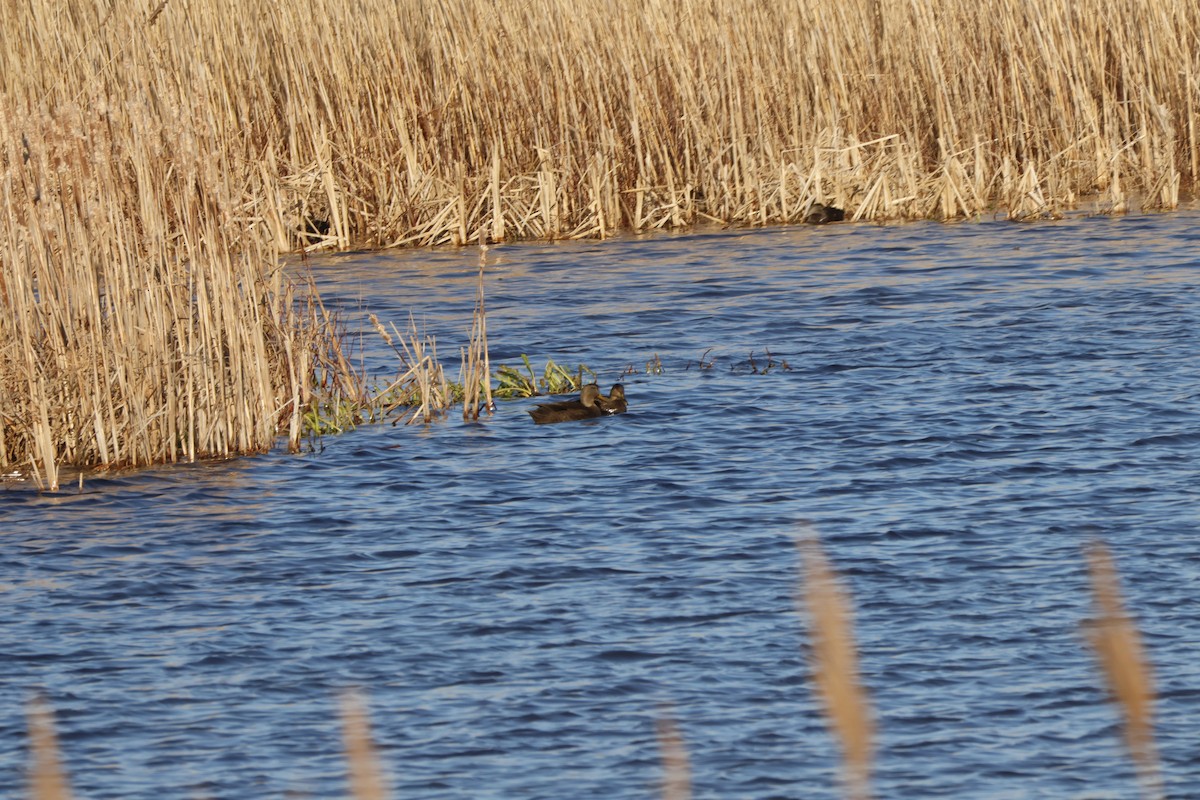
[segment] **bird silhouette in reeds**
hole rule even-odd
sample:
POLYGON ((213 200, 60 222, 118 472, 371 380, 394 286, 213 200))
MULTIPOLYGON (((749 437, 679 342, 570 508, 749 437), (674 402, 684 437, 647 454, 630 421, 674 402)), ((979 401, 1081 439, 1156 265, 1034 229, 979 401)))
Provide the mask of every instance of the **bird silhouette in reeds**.
POLYGON ((539 405, 528 411, 536 424, 549 424, 587 419, 613 414, 626 412, 627 406, 623 386, 619 384, 614 385, 608 396, 602 395, 595 383, 583 386, 580 396, 575 399, 539 405))
POLYGON ((836 207, 814 202, 808 208, 804 221, 809 224, 825 224, 831 222, 839 222, 845 220, 845 214, 844 210, 836 207))

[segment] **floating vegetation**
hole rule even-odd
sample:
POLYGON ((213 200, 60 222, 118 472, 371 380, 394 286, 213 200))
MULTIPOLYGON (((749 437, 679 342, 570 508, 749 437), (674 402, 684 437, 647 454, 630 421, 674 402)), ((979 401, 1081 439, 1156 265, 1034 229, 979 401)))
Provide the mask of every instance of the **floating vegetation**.
POLYGON ((353 429, 364 422, 364 408, 361 404, 342 399, 317 400, 310 405, 303 415, 303 426, 306 434, 313 438, 333 434, 340 434, 353 429))
MULTIPOLYGON (((700 371, 712 370, 716 362, 716 356, 711 355, 714 348, 707 348, 701 355, 696 365, 700 371)), ((684 366, 685 371, 691 368, 693 362, 689 362, 684 366)))
POLYGON ((445 377, 444 369, 437 356, 436 339, 419 331, 411 314, 407 330, 401 333, 393 324, 391 334, 372 313, 369 318, 378 333, 393 350, 406 369, 373 400, 371 405, 381 411, 384 416, 402 407, 412 410, 405 423, 410 424, 419 420, 427 423, 444 414, 455 401, 455 394, 445 377))
POLYGON ((767 374, 773 371, 789 371, 792 369, 785 359, 776 359, 768 349, 764 349, 765 362, 760 363, 755 357, 754 351, 751 351, 748 358, 748 364, 751 374, 767 374))
POLYGON ((509 399, 516 398, 532 397, 544 394, 561 394, 580 390, 585 383, 595 382, 597 374, 585 365, 579 364, 573 372, 553 361, 548 359, 540 377, 537 376, 527 355, 521 355, 525 371, 502 364, 494 376, 498 385, 494 393, 496 397, 509 399), (590 380, 584 381, 584 375, 589 376, 590 380))

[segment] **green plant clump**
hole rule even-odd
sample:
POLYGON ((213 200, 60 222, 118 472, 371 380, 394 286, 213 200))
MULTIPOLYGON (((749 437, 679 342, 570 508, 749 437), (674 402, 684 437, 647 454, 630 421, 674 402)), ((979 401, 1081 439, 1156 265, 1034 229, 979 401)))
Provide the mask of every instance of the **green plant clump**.
POLYGON ((596 373, 585 365, 579 364, 574 373, 553 361, 548 359, 541 377, 537 376, 527 355, 522 354, 522 359, 524 363, 525 371, 506 365, 501 365, 494 376, 498 386, 494 393, 497 397, 508 399, 538 396, 544 394, 560 394, 579 390, 583 384, 585 374, 591 377, 591 382, 596 381, 596 373))

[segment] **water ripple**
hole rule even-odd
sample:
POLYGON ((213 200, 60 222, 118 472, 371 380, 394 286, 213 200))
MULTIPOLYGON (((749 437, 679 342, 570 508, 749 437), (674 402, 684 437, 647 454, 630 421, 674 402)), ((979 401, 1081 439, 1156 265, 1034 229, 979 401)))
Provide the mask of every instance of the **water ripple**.
MULTIPOLYGON (((0 785, 20 786, 26 692, 42 688, 56 707, 66 762, 78 792, 92 798, 337 796, 345 792, 335 697, 344 686, 364 686, 398 797, 653 797, 659 772, 654 720, 667 703, 683 728, 699 797, 837 797, 836 754, 808 685, 807 644, 794 608, 797 560, 792 539, 808 524, 818 531, 856 601, 862 666, 879 718, 879 797, 1131 797, 1136 787, 1079 626, 1091 612, 1080 545, 1098 537, 1110 542, 1154 662, 1160 692, 1158 733, 1171 796, 1200 795, 1192 758, 1200 696, 1198 505, 1200 261, 1195 258, 1196 212, 1160 216, 1074 219, 1041 225, 839 226, 631 238, 601 243, 495 247, 490 253, 489 318, 493 363, 552 359, 596 368, 601 384, 624 380, 632 403, 629 414, 571 425, 533 426, 519 400, 479 423, 368 427, 323 443, 323 451, 87 477, 82 492, 42 496, 16 485, 0 490, 0 583, 14 612, 0 626, 5 681, 0 682, 0 785), (665 374, 641 371, 657 355, 665 374)), ((328 302, 346 309, 352 326, 367 309, 403 324, 415 296, 428 331, 453 347, 469 325, 476 252, 341 255, 314 265, 328 302)), ((388 349, 369 345, 367 365, 394 370, 388 349)))

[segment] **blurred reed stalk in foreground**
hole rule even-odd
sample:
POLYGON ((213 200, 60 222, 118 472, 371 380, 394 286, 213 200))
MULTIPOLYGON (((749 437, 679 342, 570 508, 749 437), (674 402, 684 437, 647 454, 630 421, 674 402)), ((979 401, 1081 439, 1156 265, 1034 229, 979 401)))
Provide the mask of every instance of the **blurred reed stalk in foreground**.
POLYGON ((802 582, 798 596, 798 610, 807 621, 810 644, 810 667, 831 730, 840 742, 843 756, 843 775, 848 797, 858 800, 869 798, 874 726, 869 700, 860 682, 851 608, 815 535, 797 540, 803 559, 802 582))
POLYGON ((29 800, 69 800, 72 796, 67 778, 61 765, 57 738, 54 727, 53 713, 42 697, 36 696, 29 702, 27 711, 30 745, 29 800))
POLYGON ((377 751, 371 735, 365 699, 361 693, 347 690, 341 697, 341 712, 343 731, 343 739, 347 762, 351 795, 356 800, 387 800, 390 794, 377 751))
POLYGON ((663 770, 662 796, 663 800, 688 800, 692 797, 690 769, 686 747, 677 725, 669 714, 664 711, 657 721, 656 726, 663 770))
POLYGON ((1085 624, 1085 631, 1110 690, 1112 699, 1122 715, 1125 743, 1137 768, 1143 795, 1148 800, 1164 797, 1153 728, 1153 705, 1155 697, 1151 667, 1144 654, 1138 630, 1126 612, 1121 597, 1118 578, 1110 553, 1105 545, 1097 541, 1088 546, 1087 554, 1095 615, 1085 624))

